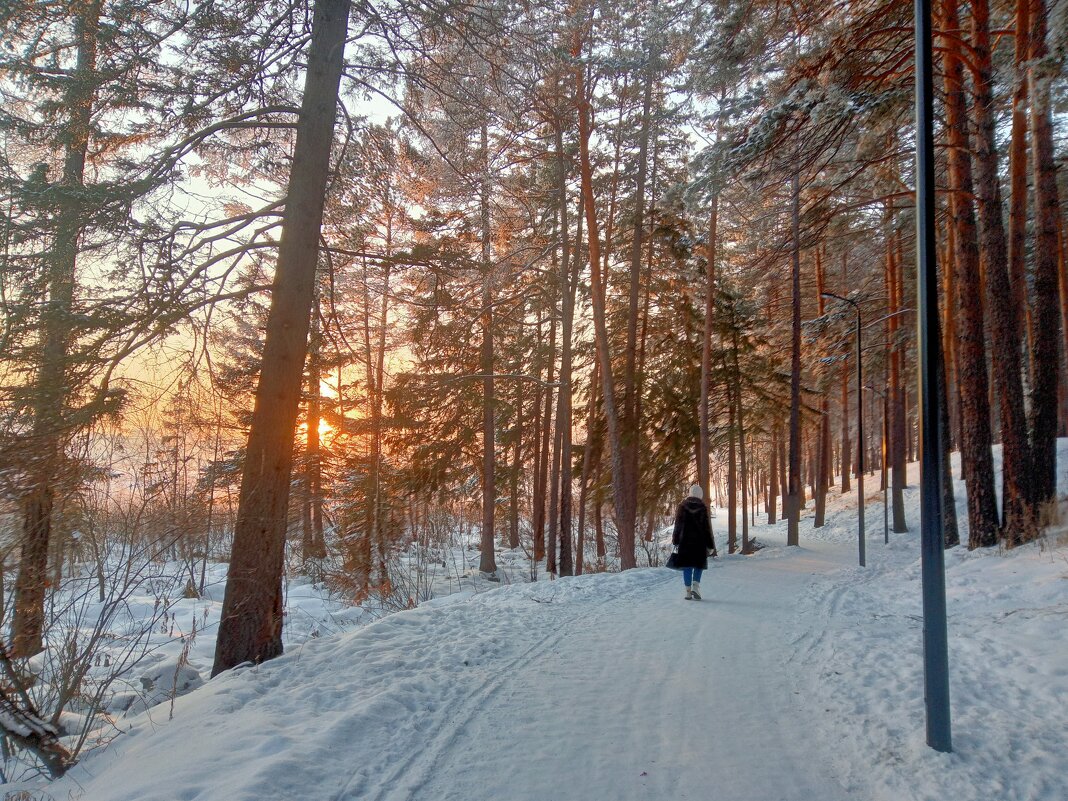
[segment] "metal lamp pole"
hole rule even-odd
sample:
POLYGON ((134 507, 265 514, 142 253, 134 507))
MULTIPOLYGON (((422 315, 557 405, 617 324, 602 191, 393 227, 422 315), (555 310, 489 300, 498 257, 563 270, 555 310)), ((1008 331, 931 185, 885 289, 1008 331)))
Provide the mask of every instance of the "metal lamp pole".
POLYGON ((855 314, 857 403, 858 457, 858 519, 859 565, 862 567, 866 566, 865 540, 864 479, 864 451, 863 396, 862 339, 861 311, 858 303, 848 298, 829 292, 821 292, 822 296, 835 299, 846 303, 853 307, 855 314))
POLYGON ((923 609, 924 679, 927 745, 940 752, 952 752, 949 683, 941 482, 944 464, 941 446, 939 405, 936 390, 942 359, 937 297, 935 230, 935 206, 931 0, 914 0, 915 34, 916 138, 916 191, 919 385, 921 416, 921 566, 923 609))

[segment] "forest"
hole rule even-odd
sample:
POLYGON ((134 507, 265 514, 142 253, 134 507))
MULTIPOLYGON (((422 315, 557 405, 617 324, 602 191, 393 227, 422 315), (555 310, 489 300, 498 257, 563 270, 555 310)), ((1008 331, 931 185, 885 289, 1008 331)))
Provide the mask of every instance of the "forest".
MULTIPOLYGON (((212 675, 282 655, 287 581, 303 576, 346 604, 385 611, 411 608, 433 595, 426 573, 453 545, 478 557, 470 575, 498 583, 507 554, 530 581, 659 565, 658 536, 693 483, 720 513, 713 522, 724 553, 756 553, 755 520, 785 520, 791 546, 825 524, 829 496, 887 489, 891 531, 906 531, 907 464, 919 459, 913 6, 894 0, 629 0, 621 5, 593 0, 5 0, 0 6, 0 675, 4 776, 17 764, 58 774, 92 744, 116 691, 147 652, 148 632, 167 629, 170 600, 207 598, 206 581, 219 564, 226 577, 221 610, 204 622, 215 641, 212 675), (131 613, 131 598, 149 588, 156 600, 131 613)), ((937 397, 943 419, 945 547, 1010 549, 1038 539, 1058 520, 1057 438, 1068 434, 1068 265, 1063 198, 1068 197, 1068 4, 1063 0, 934 0, 937 265, 943 359, 937 397), (966 517, 956 518, 952 479, 964 479, 966 517)))

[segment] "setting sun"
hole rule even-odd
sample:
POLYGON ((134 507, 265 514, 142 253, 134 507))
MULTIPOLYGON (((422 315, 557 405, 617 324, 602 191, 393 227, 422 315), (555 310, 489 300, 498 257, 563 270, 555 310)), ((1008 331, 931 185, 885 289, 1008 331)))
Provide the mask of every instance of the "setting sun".
MULTIPOLYGON (((332 439, 335 435, 335 429, 330 423, 320 418, 318 428, 320 439, 325 439, 328 437, 332 439)), ((298 427, 298 433, 302 438, 307 435, 308 428, 307 421, 303 421, 298 427)))

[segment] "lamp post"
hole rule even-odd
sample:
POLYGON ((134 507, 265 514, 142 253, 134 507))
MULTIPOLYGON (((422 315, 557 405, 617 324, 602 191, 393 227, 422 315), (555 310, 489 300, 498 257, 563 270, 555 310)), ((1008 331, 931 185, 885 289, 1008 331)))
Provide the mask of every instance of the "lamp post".
POLYGON ((863 399, 862 338, 861 311, 858 303, 851 299, 829 292, 820 292, 821 296, 834 299, 848 304, 853 307, 855 314, 857 403, 858 457, 858 520, 859 566, 866 567, 865 536, 864 485, 865 456, 864 452, 863 399))
POLYGON ((948 646, 945 588, 941 482, 943 473, 937 381, 942 362, 940 324, 938 316, 935 235, 935 199, 933 123, 933 90, 931 0, 914 0, 915 40, 916 146, 916 215, 919 379, 921 418, 921 566, 923 606, 924 686, 927 744, 938 752, 952 752, 949 689, 948 646))

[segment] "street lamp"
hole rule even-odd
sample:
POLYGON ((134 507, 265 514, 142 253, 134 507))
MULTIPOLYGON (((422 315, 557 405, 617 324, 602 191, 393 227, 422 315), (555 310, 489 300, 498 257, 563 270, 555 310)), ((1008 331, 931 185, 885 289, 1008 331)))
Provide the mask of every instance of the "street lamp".
POLYGON ((939 752, 952 752, 949 689, 948 644, 945 589, 943 516, 941 486, 944 455, 941 448, 939 404, 936 389, 942 362, 940 327, 937 303, 935 228, 935 163, 933 133, 933 89, 931 0, 914 0, 915 41, 916 145, 916 214, 919 382, 921 415, 921 565, 923 606, 924 686, 927 744, 939 752))
POLYGON ((856 366, 857 396, 858 462, 858 521, 859 565, 862 567, 866 566, 865 543, 864 480, 864 454, 863 397, 862 340, 861 310, 858 303, 852 299, 829 292, 820 292, 821 296, 844 302, 852 306, 855 312, 856 366))

